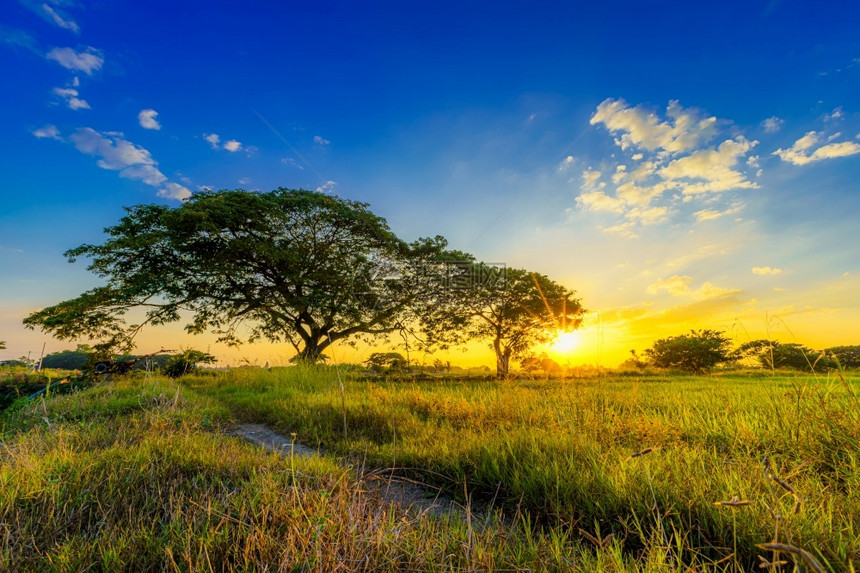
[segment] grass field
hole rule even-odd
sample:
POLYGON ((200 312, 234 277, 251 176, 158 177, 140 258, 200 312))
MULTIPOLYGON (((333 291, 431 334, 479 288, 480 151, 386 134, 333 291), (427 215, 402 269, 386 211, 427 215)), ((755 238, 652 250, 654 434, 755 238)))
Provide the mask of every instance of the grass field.
POLYGON ((17 406, 5 414, 0 478, 1 568, 75 570, 91 565, 98 569, 257 570, 397 570, 609 570, 622 571, 751 570, 766 560, 787 562, 759 570, 790 571, 796 562, 803 570, 851 571, 860 560, 860 383, 850 376, 732 375, 705 377, 645 377, 497 382, 442 379, 433 381, 365 380, 327 369, 237 369, 173 382, 158 379, 117 381, 86 391, 17 406), (406 514, 366 493, 355 472, 333 463, 340 457, 446 488, 452 495, 491 505, 490 517, 480 516, 482 528, 461 520, 406 514), (262 423, 328 453, 319 459, 277 458, 222 434, 233 420, 262 423), (758 547, 771 541, 794 549, 780 553, 758 547))

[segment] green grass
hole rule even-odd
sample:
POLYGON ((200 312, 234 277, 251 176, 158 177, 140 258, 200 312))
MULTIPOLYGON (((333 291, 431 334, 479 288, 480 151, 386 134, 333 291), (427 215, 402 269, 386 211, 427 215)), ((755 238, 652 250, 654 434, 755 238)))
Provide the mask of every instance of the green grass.
POLYGON ((222 434, 232 415, 222 402, 174 381, 133 379, 113 382, 70 395, 37 400, 4 414, 0 460, 0 571, 163 571, 279 571, 424 571, 569 570, 573 564, 588 570, 660 570, 660 554, 640 563, 623 554, 618 542, 597 553, 558 531, 538 529, 527 515, 503 523, 493 518, 480 524, 407 513, 369 493, 353 472, 327 457, 283 458, 222 434))
POLYGON ((335 370, 276 369, 268 371, 235 371, 194 386, 225 404, 241 419, 265 423, 333 452, 359 457, 372 466, 401 468, 400 472, 443 485, 456 494, 466 490, 479 498, 492 499, 511 514, 524 511, 535 526, 548 535, 569 540, 586 538, 577 532, 614 534, 627 556, 678 563, 711 562, 749 570, 759 564, 758 556, 773 557, 755 546, 774 540, 805 549, 831 570, 846 570, 860 561, 860 404, 856 378, 753 374, 712 377, 618 378, 567 381, 473 382, 451 380, 430 382, 345 380, 342 394, 335 370), (795 491, 789 492, 764 473, 763 456, 771 460, 775 473, 795 491), (714 504, 737 497, 752 503, 734 509, 714 504), (651 447, 651 454, 630 457, 651 447))
POLYGON ((206 570, 249 571, 543 570, 622 571, 750 570, 773 555, 755 547, 774 540, 806 550, 832 571, 852 570, 860 559, 860 408, 856 378, 743 375, 495 382, 450 379, 424 382, 340 379, 335 369, 242 369, 175 382, 156 378, 116 380, 84 391, 20 404, 3 414, 0 450, 0 570, 206 570), (370 494, 354 472, 335 462, 338 457, 444 486, 452 495, 490 502, 505 512, 465 520, 410 514, 370 494), (223 434, 234 420, 261 422, 329 452, 325 457, 283 459, 223 434), (762 458, 765 454, 790 492, 765 474, 762 458), (714 505, 736 497, 751 504, 735 508, 714 505))

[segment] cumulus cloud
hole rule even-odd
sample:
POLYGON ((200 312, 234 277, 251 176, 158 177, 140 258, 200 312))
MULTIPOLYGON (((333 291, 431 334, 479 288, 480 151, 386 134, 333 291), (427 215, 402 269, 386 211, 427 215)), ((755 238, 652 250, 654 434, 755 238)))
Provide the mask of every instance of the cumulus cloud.
POLYGON ((174 182, 167 182, 162 189, 158 190, 158 195, 165 198, 179 200, 185 200, 191 197, 191 191, 182 185, 174 182))
POLYGON ((765 132, 770 133, 774 133, 779 131, 782 127, 784 123, 784 120, 776 116, 773 116, 764 120, 763 120, 761 124, 765 132))
POLYGON ((77 52, 71 48, 67 47, 65 48, 54 48, 45 55, 47 59, 55 61, 65 68, 71 70, 79 71, 91 76, 94 72, 100 70, 104 62, 104 59, 100 51, 92 47, 87 47, 83 52, 77 52))
POLYGON ((220 142, 220 136, 217 134, 211 133, 213 134, 204 134, 204 140, 211 144, 213 149, 218 149, 220 142))
POLYGON ((757 160, 748 156, 758 142, 735 133, 717 140, 718 144, 709 143, 720 134, 720 123, 717 118, 691 108, 683 108, 678 101, 670 101, 663 116, 639 106, 632 106, 623 100, 610 98, 603 101, 592 116, 590 124, 605 127, 615 138, 615 142, 625 154, 612 165, 601 164, 602 169, 610 168, 611 176, 603 178, 601 173, 590 168, 582 173, 581 191, 576 201, 579 207, 587 211, 608 212, 623 216, 627 221, 609 228, 630 236, 636 225, 652 225, 661 223, 687 210, 679 208, 698 197, 708 195, 709 208, 693 212, 697 221, 712 219, 734 212, 729 205, 720 205, 713 195, 727 191, 759 188, 758 184, 750 180, 748 173, 758 167, 757 160))
POLYGON ((229 140, 224 142, 223 149, 232 152, 237 152, 241 150, 242 146, 241 142, 234 140, 229 140))
MULTIPOLYGON (((779 157, 784 161, 797 165, 805 165, 827 159, 850 156, 860 153, 860 144, 850 141, 828 143, 818 146, 823 140, 821 135, 815 131, 810 131, 800 138, 788 149, 778 149, 772 154, 779 157)), ((826 140, 831 141, 835 136, 826 140)))
POLYGON ((620 214, 625 212, 625 203, 619 199, 607 195, 601 191, 595 191, 580 194, 575 201, 583 208, 590 211, 599 211, 616 213, 620 214))
MULTIPOLYGON (((234 139, 228 140, 221 143, 221 139, 219 135, 214 133, 204 134, 204 140, 208 142, 213 149, 223 149, 232 152, 237 152, 243 149, 242 143, 234 139)), ((248 148, 249 150, 255 150, 255 148, 248 148)))
POLYGON ((757 142, 751 142, 741 136, 737 138, 724 141, 717 149, 707 149, 696 151, 685 157, 674 160, 658 172, 665 179, 671 181, 689 180, 681 186, 682 192, 686 195, 725 191, 729 189, 756 188, 757 184, 750 182, 743 173, 735 169, 743 157, 757 142))
POLYGON ((114 132, 100 132, 88 127, 78 129, 68 137, 78 151, 97 158, 96 164, 103 169, 117 171, 121 177, 140 181, 148 185, 159 188, 158 196, 175 199, 184 199, 190 196, 190 191, 181 185, 171 182, 158 168, 158 164, 148 150, 125 139, 122 133, 114 132))
POLYGON ((330 144, 330 141, 318 135, 315 135, 313 139, 316 144, 325 146, 330 144))
POLYGON ((140 126, 146 129, 155 130, 161 130, 161 125, 157 120, 158 112, 153 109, 144 109, 139 112, 138 117, 140 126))
POLYGON ((615 234, 626 238, 633 239, 637 238, 640 236, 633 231, 634 224, 628 221, 628 222, 621 223, 608 227, 602 228, 603 231, 611 234, 615 234))
POLYGON ((53 8, 46 3, 42 3, 41 8, 45 19, 53 23, 59 27, 70 31, 76 34, 80 34, 80 29, 77 23, 67 16, 58 10, 53 8))
POLYGON ((37 129, 31 132, 36 137, 42 139, 47 138, 54 139, 62 141, 62 138, 58 129, 53 125, 49 124, 37 129))
POLYGON ((610 98, 603 101, 597 108, 590 121, 591 125, 602 124, 613 134, 619 134, 618 144, 622 149, 639 148, 650 151, 663 150, 670 152, 680 152, 694 148, 712 138, 716 133, 716 117, 702 117, 694 110, 682 108, 677 100, 670 101, 666 111, 668 119, 662 122, 655 113, 650 112, 639 106, 632 107, 622 99, 615 100, 610 98))
POLYGON ((565 159, 561 161, 557 169, 562 172, 567 171, 575 162, 575 157, 568 155, 565 159))
POLYGON ((661 279, 647 287, 647 292, 653 295, 658 294, 663 291, 667 292, 671 296, 689 296, 698 299, 707 299, 740 293, 740 289, 731 289, 717 286, 710 282, 706 281, 697 289, 692 288, 693 279, 689 276, 680 276, 676 275, 666 279, 661 279))
POLYGON ((783 270, 779 268, 774 268, 767 266, 763 267, 754 267, 751 269, 754 274, 763 276, 780 274, 783 270))
POLYGON ((91 109, 90 105, 84 100, 78 97, 79 95, 78 90, 71 88, 58 88, 53 88, 53 94, 65 102, 69 108, 73 110, 86 109, 91 109))

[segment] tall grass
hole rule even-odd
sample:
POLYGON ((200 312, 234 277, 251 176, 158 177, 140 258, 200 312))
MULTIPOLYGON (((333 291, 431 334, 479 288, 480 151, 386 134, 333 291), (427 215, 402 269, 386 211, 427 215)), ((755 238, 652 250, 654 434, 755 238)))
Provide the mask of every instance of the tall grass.
MULTIPOLYGON (((277 425, 277 407, 300 412, 289 424, 312 418, 325 400, 327 379, 305 378, 279 373, 270 376, 232 375, 213 387, 211 379, 198 379, 195 384, 206 396, 185 385, 158 379, 117 381, 75 394, 30 402, 3 415, 0 451, 0 570, 17 571, 147 570, 216 571, 455 571, 554 570, 663 571, 664 555, 653 548, 640 558, 623 554, 621 541, 610 539, 597 551, 561 529, 539 528, 528 512, 509 520, 487 519, 485 527, 475 528, 461 520, 411 514, 373 494, 352 471, 324 456, 285 459, 223 434, 235 402, 248 395, 262 403, 269 392, 277 393, 279 404, 261 414, 277 425)), ((354 402, 359 385, 347 385, 348 427, 360 442, 375 443, 371 438, 360 438, 354 402)), ((327 429, 343 439, 340 413, 336 406, 316 419, 331 419, 327 429)), ((339 404, 337 386, 329 397, 339 404)))
POLYGON ((657 561, 673 568, 696 562, 719 563, 721 567, 749 569, 761 564, 760 558, 790 561, 798 556, 756 547, 771 541, 803 550, 832 570, 846 570, 860 561, 860 410, 856 379, 760 375, 511 382, 436 381, 430 382, 346 380, 342 394, 334 371, 288 368, 269 371, 233 371, 214 381, 198 381, 194 387, 228 406, 242 420, 266 423, 284 432, 296 432, 302 441, 382 467, 399 466, 401 472, 448 487, 455 496, 465 489, 478 498, 494 499, 512 515, 526 514, 534 527, 552 537, 590 542, 612 534, 617 547, 643 565, 657 561), (719 504, 733 499, 750 501, 742 506, 719 504), (790 485, 791 492, 779 486, 774 477, 790 485))

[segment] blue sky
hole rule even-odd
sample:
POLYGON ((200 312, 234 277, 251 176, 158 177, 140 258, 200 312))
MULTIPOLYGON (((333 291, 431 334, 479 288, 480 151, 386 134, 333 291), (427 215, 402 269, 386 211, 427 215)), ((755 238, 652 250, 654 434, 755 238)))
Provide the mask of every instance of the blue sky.
MULTIPOLYGON (((857 217, 860 212, 860 6, 849 2, 596 3, 512 2, 135 3, 20 0, 0 6, 2 197, 0 218, 0 336, 9 346, 0 359, 39 351, 44 335, 24 331, 19 322, 28 313, 96 285, 83 264, 67 265, 61 253, 81 243, 101 241, 101 229, 117 221, 124 206, 149 202, 177 204, 191 192, 207 188, 317 188, 367 202, 405 239, 438 234, 481 258, 542 271, 579 291, 590 314, 575 361, 620 360, 630 348, 645 348, 649 340, 695 327, 729 329, 738 336, 772 335, 817 345, 858 343, 860 264, 857 217)), ((249 351, 277 362, 287 350, 264 347, 249 351)), ((168 334, 150 333, 141 340, 141 350, 168 334)), ((201 340, 176 339, 187 346, 201 346, 201 340)), ((49 350, 66 346, 49 340, 49 350)))

